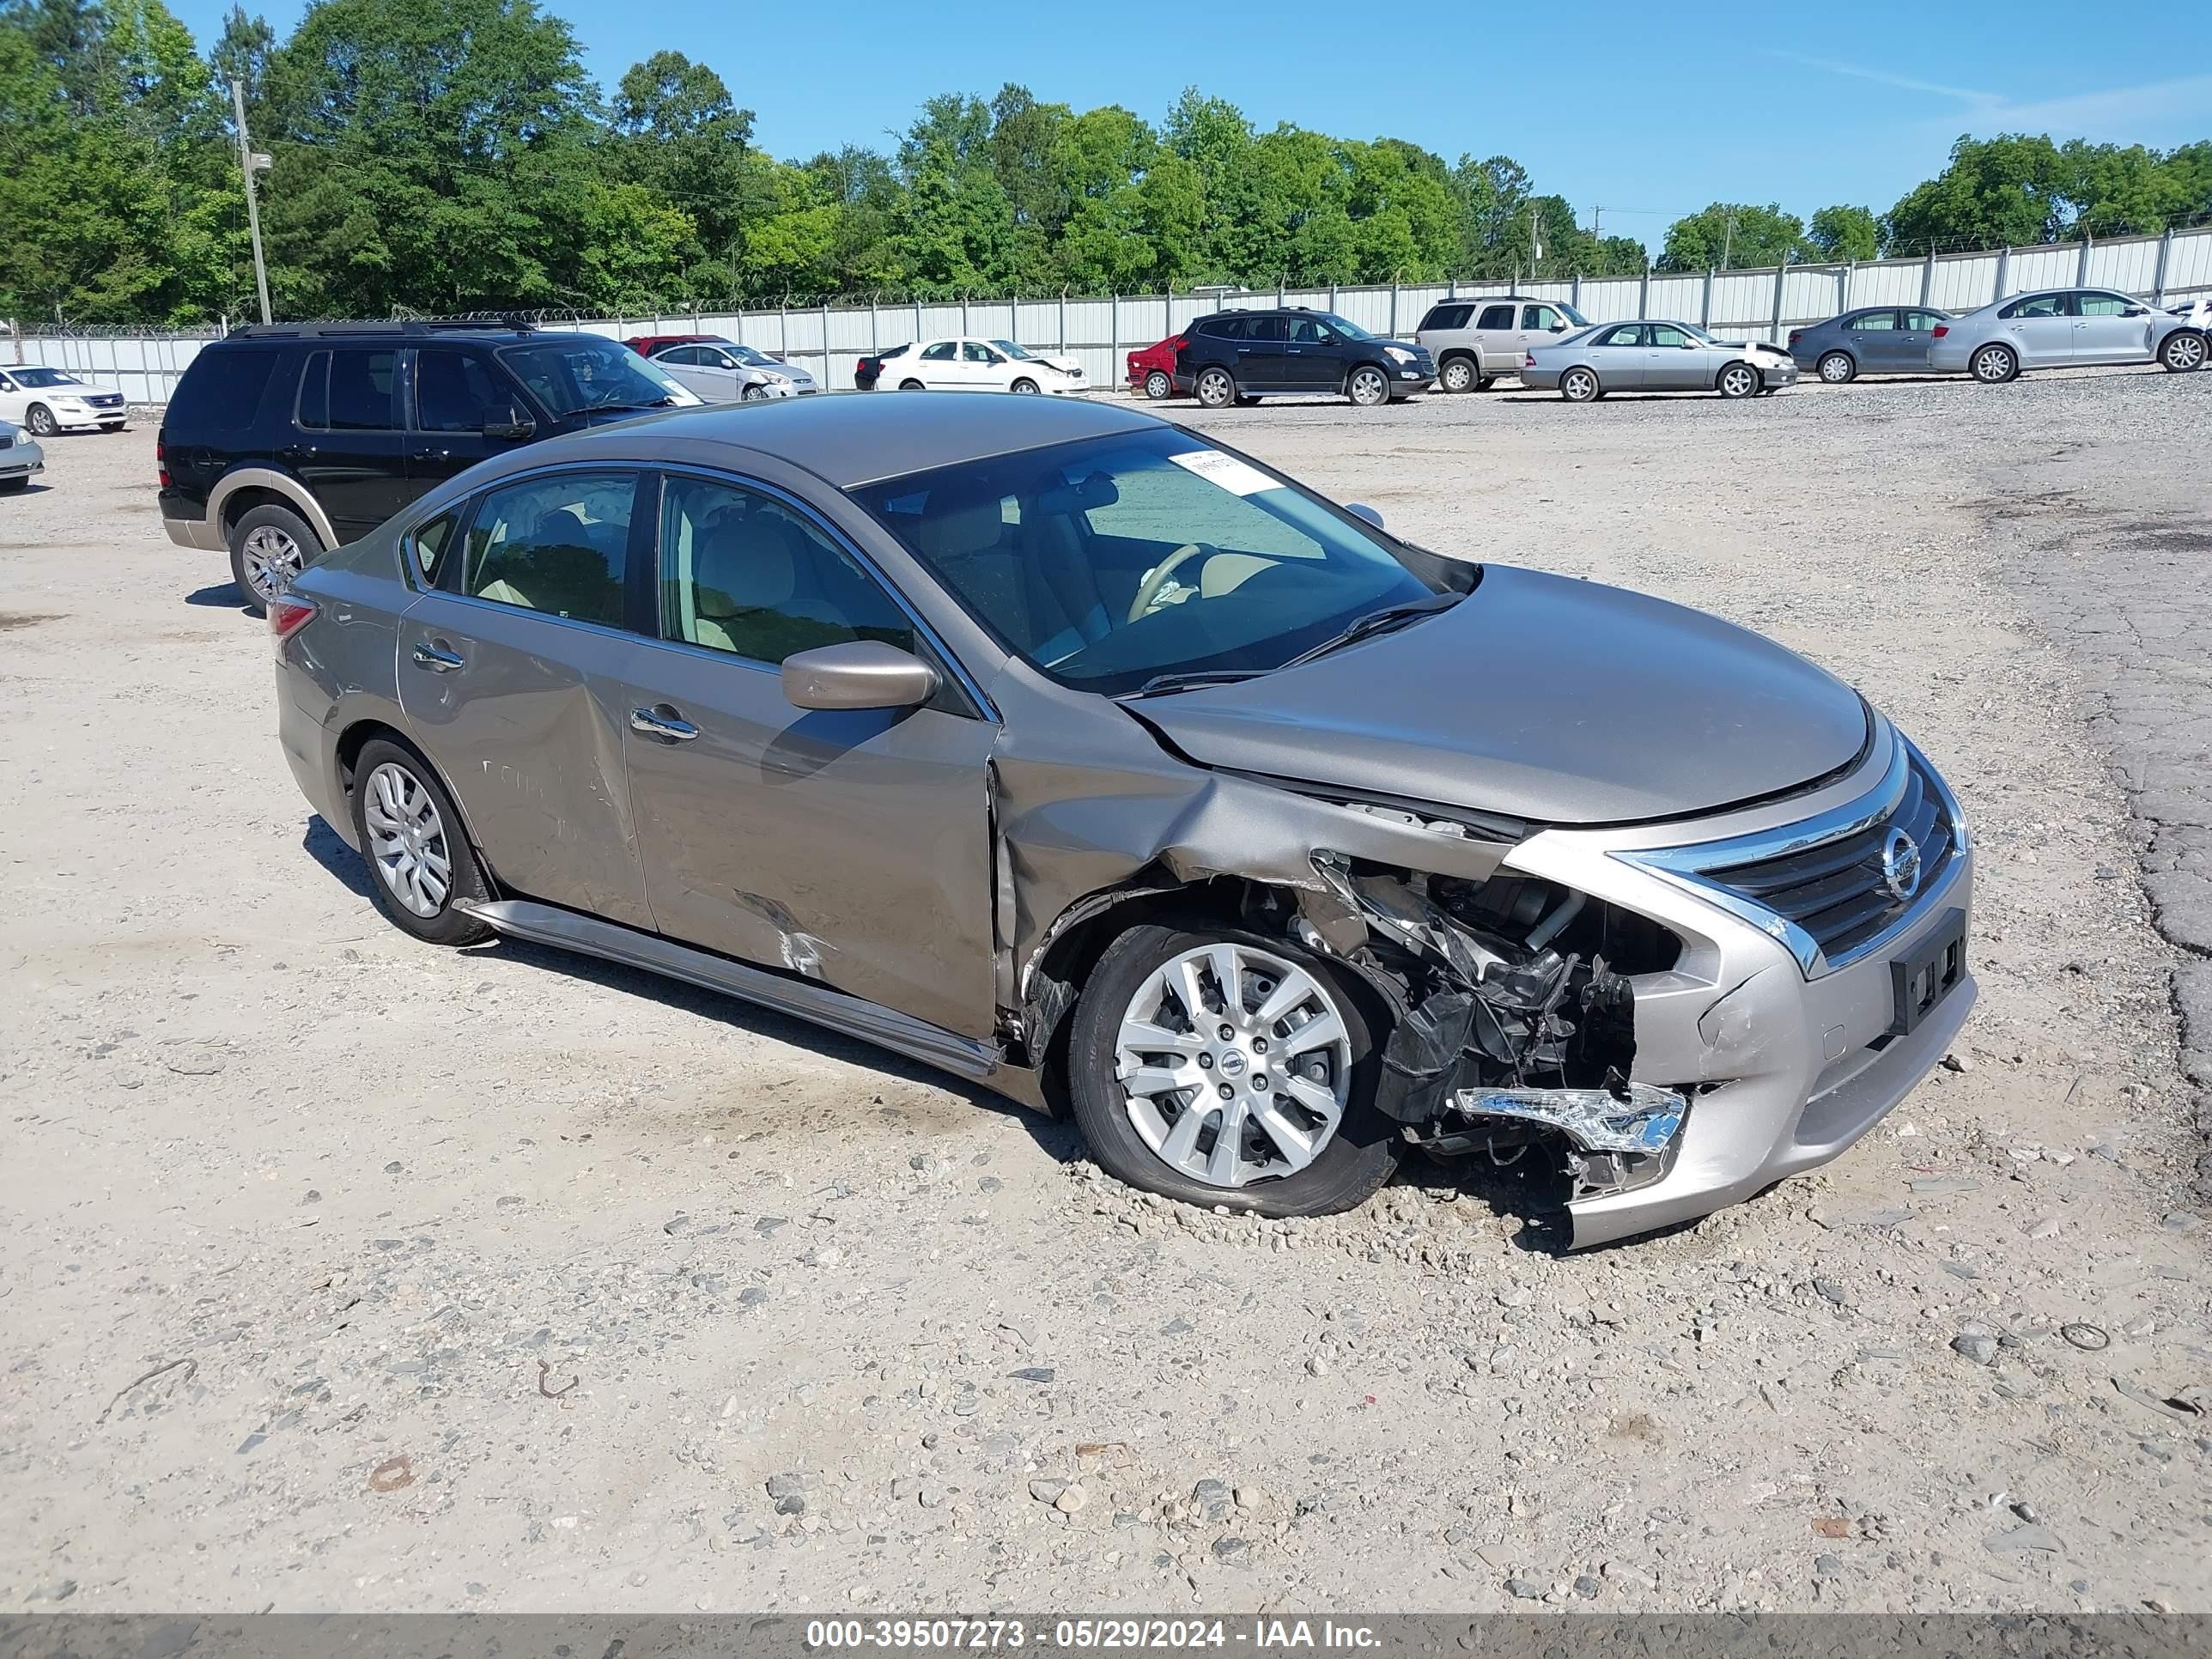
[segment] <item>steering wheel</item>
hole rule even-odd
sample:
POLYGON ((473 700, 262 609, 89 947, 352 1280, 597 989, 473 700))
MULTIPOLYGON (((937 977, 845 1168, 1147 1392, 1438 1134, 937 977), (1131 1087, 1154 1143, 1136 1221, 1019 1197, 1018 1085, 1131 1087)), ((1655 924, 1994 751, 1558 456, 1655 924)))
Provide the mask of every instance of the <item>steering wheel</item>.
POLYGON ((1215 551, 1209 544, 1194 543, 1182 545, 1165 560, 1152 570, 1141 582, 1125 620, 1131 624, 1139 620, 1153 608, 1176 571, 1192 558, 1215 551))

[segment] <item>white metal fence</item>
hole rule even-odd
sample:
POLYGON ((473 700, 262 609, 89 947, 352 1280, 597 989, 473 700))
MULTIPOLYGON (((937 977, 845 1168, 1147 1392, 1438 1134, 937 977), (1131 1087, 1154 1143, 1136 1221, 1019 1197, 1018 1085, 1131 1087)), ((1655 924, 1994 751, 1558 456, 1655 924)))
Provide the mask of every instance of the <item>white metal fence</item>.
MULTIPOLYGON (((1095 385, 1117 384, 1127 350, 1157 342, 1215 308, 1288 304, 1330 309, 1379 334, 1411 334, 1430 306, 1443 299, 1511 293, 1570 301, 1593 323, 1649 317, 1694 322, 1728 337, 1784 340, 1788 331, 1867 304, 1924 304, 1963 313, 2019 291, 2069 284, 2117 289, 2164 302, 2212 292, 2212 225, 2149 236, 1844 264, 1528 282, 1279 289, 1224 298, 1189 295, 851 304, 623 317, 544 325, 617 337, 678 331, 720 334, 812 369, 830 388, 850 388, 857 360, 887 346, 955 333, 1016 340, 1030 348, 1079 356, 1095 385)), ((134 404, 161 404, 202 344, 220 336, 220 328, 199 332, 42 332, 27 326, 16 333, 21 356, 121 388, 134 404)))

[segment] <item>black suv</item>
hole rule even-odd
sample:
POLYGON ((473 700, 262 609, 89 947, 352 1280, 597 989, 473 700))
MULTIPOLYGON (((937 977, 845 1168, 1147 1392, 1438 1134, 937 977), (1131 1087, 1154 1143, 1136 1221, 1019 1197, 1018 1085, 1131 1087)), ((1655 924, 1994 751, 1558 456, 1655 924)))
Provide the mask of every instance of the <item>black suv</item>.
POLYGON ((702 401, 635 351, 601 336, 514 326, 409 323, 248 325, 203 349, 184 374, 164 413, 157 448, 161 512, 170 538, 183 547, 230 552, 234 582, 247 605, 258 607, 320 552, 363 535, 444 478, 523 443, 657 409, 702 401))
POLYGON ((1175 389, 1212 408, 1249 404, 1267 395, 1337 393, 1362 406, 1378 405, 1426 391, 1435 380, 1435 365, 1428 351, 1416 344, 1376 337, 1334 313, 1303 308, 1221 311, 1198 319, 1184 331, 1173 378, 1175 389))

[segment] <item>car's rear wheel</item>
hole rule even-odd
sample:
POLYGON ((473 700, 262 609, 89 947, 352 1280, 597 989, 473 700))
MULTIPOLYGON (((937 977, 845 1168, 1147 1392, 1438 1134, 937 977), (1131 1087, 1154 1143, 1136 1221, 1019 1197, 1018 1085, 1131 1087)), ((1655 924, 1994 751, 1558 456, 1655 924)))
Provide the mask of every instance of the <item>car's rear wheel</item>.
POLYGON ((1217 367, 1205 369, 1197 376, 1194 392, 1200 404, 1210 409, 1222 409, 1235 402, 1237 393, 1234 380, 1226 370, 1217 367))
POLYGON ((33 435, 41 438, 51 438, 58 432, 58 422, 50 409, 42 404, 32 404, 27 411, 24 424, 33 435))
POLYGON ((1717 378, 1717 388, 1723 398, 1733 400, 1750 397, 1759 390, 1761 378, 1748 364, 1735 362, 1724 366, 1717 378))
POLYGON ((1989 385, 2002 384, 2015 379, 2021 372, 2018 354, 2007 345, 1992 343, 1982 346, 1974 351, 1969 365, 1972 376, 1979 382, 1989 385))
POLYGON ((461 906, 489 897, 489 887, 450 796, 431 767, 411 750, 380 738, 364 745, 354 765, 352 802, 359 845, 370 867, 372 892, 380 910, 400 929, 425 942, 456 946, 477 943, 492 935, 486 925, 461 906))
POLYGON ((1151 400, 1164 400, 1170 396, 1173 389, 1171 377, 1164 370, 1153 369, 1146 374, 1143 388, 1146 395, 1151 400))
POLYGON ((1121 936, 1100 959, 1073 1014, 1068 1064, 1072 1111, 1099 1164, 1127 1183, 1194 1205, 1224 1205, 1269 1215, 1322 1214, 1355 1206, 1385 1183, 1396 1165, 1397 1146, 1389 1125, 1372 1106, 1381 1062, 1374 1034, 1351 981, 1325 963, 1286 943, 1225 927, 1144 925, 1121 936))
POLYGON ((1586 368, 1576 367, 1565 371, 1559 381, 1560 392, 1565 400, 1578 403, 1594 401, 1600 394, 1600 384, 1595 372, 1586 368))
POLYGON ((2208 348, 2206 336, 2188 331, 2178 331, 2166 337, 2160 349, 2160 362, 2168 372, 2192 372, 2202 368, 2206 362, 2208 348))
POLYGON ((251 508, 232 526, 229 535, 234 585, 244 604, 256 611, 263 610, 270 599, 285 589, 309 561, 325 550, 319 537, 297 514, 286 507, 270 503, 251 508))
POLYGON ((1443 391, 1451 393, 1460 393, 1476 389, 1480 378, 1472 361, 1463 356, 1447 358, 1439 367, 1439 380, 1443 391))
POLYGON ((1825 354, 1818 360, 1817 371, 1820 379, 1826 383, 1836 385, 1846 384, 1855 379, 1857 370, 1855 360, 1847 351, 1835 350, 1825 354))
POLYGON ((1039 387, 1033 380, 1024 377, 1015 380, 1009 389, 1014 393, 1027 395, 1036 395, 1039 393, 1039 387))
POLYGON ((1389 402, 1390 382, 1382 369, 1372 365, 1362 365, 1353 370, 1348 380, 1346 389, 1350 401, 1361 407, 1375 407, 1389 402))

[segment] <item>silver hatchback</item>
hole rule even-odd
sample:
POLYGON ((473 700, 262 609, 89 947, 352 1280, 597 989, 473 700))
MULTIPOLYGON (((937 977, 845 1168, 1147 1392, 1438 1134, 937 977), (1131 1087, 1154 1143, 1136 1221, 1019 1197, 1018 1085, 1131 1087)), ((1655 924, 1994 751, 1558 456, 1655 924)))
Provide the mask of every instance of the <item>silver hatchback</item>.
POLYGON ((408 934, 443 945, 524 938, 641 967, 836 1028, 1074 1120, 1103 1168, 1170 1198, 1286 1215, 1346 1208, 1376 1191, 1408 1143, 1449 1153, 1523 1146, 1553 1160, 1571 1238, 1589 1244, 1702 1215, 1843 1152, 1942 1057, 1968 1012, 1972 855, 1959 808, 1927 760, 1846 685, 1771 642, 1712 617, 1599 584, 1427 553, 1250 459, 1145 413, 1083 401, 954 394, 691 410, 548 440, 443 483, 383 529, 319 558, 270 605, 282 747, 308 801, 368 861, 374 901, 408 934))

